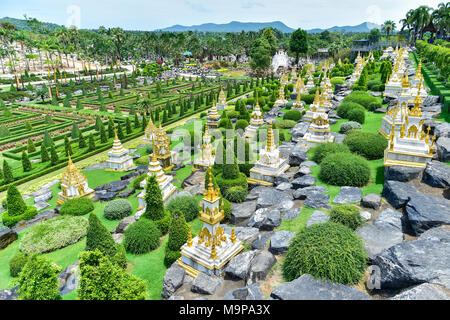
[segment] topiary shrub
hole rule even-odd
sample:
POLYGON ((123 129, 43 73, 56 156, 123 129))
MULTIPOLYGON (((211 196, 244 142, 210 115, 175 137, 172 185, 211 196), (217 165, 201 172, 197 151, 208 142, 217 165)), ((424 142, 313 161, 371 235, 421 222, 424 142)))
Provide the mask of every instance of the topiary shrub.
POLYGON ((116 252, 115 242, 111 234, 105 226, 101 222, 97 216, 93 212, 89 216, 89 226, 87 231, 86 248, 87 251, 92 251, 97 249, 110 257, 115 256, 116 252))
POLYGON ((135 222, 128 227, 125 232, 124 237, 124 246, 127 252, 134 254, 143 254, 155 249, 159 246, 161 233, 160 231, 154 222, 147 219, 141 217, 141 219, 135 222))
POLYGON ((141 157, 135 160, 134 160, 136 165, 140 166, 143 165, 148 165, 149 161, 149 156, 147 155, 143 156, 141 156, 141 157))
POLYGON ((350 205, 340 205, 333 208, 330 213, 330 221, 341 224, 353 230, 355 230, 363 224, 363 220, 357 207, 350 205))
POLYGON ((10 276, 13 277, 17 277, 25 265, 28 261, 30 256, 26 253, 20 252, 14 256, 10 259, 9 264, 10 276))
POLYGON ((197 199, 195 197, 191 196, 181 196, 183 197, 178 197, 174 199, 169 202, 166 208, 173 214, 176 210, 180 210, 183 214, 187 222, 194 220, 198 215, 199 211, 199 203, 197 199))
POLYGON ((322 143, 324 144, 319 144, 315 149, 312 159, 314 161, 317 163, 321 163, 324 158, 328 155, 330 154, 339 152, 344 153, 350 153, 349 149, 346 145, 342 144, 328 143, 322 143))
POLYGON ((369 90, 374 91, 378 91, 378 90, 380 86, 381 85, 382 85, 381 81, 376 79, 377 80, 371 80, 367 82, 367 86, 369 90))
POLYGON ((378 102, 377 98, 363 91, 354 91, 346 97, 343 101, 344 102, 352 102, 357 103, 361 105, 365 108, 367 109, 370 104, 378 102))
POLYGON ((146 180, 147 174, 145 173, 135 178, 132 183, 133 183, 133 188, 138 189, 143 189, 140 186, 140 184, 145 178, 146 180))
POLYGON ((224 180, 222 172, 215 177, 218 185, 222 194, 224 195, 228 189, 232 187, 239 186, 243 188, 243 189, 247 189, 248 187, 247 180, 247 176, 243 173, 239 173, 239 176, 235 179, 225 179, 224 180))
POLYGON ((367 160, 359 156, 348 153, 333 153, 326 156, 321 163, 319 177, 323 181, 329 184, 339 186, 357 186, 359 187, 367 184, 370 178, 370 169, 367 160))
POLYGON ((104 217, 109 220, 117 220, 121 219, 130 215, 132 211, 132 209, 131 205, 129 201, 125 199, 117 199, 109 202, 108 202, 104 208, 104 217))
POLYGON ((365 157, 369 160, 380 159, 384 157, 384 150, 387 148, 388 144, 387 140, 382 136, 378 134, 369 133, 365 132, 351 131, 345 136, 344 143, 348 146, 351 151, 365 157))
POLYGON ((222 221, 228 221, 231 215, 232 209, 231 203, 227 200, 223 198, 222 197, 222 201, 221 199, 223 205, 224 215, 224 220, 222 221))
POLYGON ((344 134, 348 132, 350 130, 361 130, 362 128, 361 124, 357 122, 353 121, 349 121, 341 124, 340 129, 340 133, 344 134))
POLYGON ((244 131, 249 124, 246 120, 242 119, 241 119, 237 121, 235 125, 235 130, 236 130, 240 129, 244 131))
POLYGON ((337 110, 337 115, 342 118, 348 118, 348 115, 351 110, 358 109, 365 111, 365 108, 361 105, 357 103, 353 102, 345 102, 345 101, 341 103, 337 110))
POLYGON ((54 251, 60 249, 77 242, 87 234, 88 222, 84 217, 61 216, 30 227, 27 233, 20 239, 19 248, 22 252, 37 253, 45 253, 54 251))
POLYGON ((284 129, 289 129, 293 127, 297 124, 297 122, 292 120, 281 120, 277 122, 279 128, 284 129))
POLYGON ((283 117, 284 120, 290 120, 298 122, 302 117, 302 113, 300 111, 296 110, 290 110, 286 112, 283 117))
POLYGON ((59 211, 61 215, 65 215, 80 216, 85 215, 93 211, 94 209, 94 205, 93 201, 89 198, 78 198, 76 199, 71 199, 64 202, 59 211))
POLYGON ((306 95, 301 95, 301 101, 305 102, 305 104, 309 105, 313 103, 315 96, 315 94, 308 94, 306 95))
POLYGON ((29 220, 35 217, 38 213, 37 209, 32 206, 30 206, 26 208, 26 209, 21 215, 11 216, 9 214, 9 210, 3 213, 2 220, 2 222, 6 227, 11 228, 15 226, 19 221, 22 221, 29 220))
POLYGON ((115 263, 125 270, 127 268, 127 264, 126 253, 124 246, 121 244, 116 243, 115 248, 116 246, 116 253, 114 256, 110 257, 111 262, 115 263))
POLYGON ((298 234, 291 242, 282 267, 284 278, 288 281, 294 280, 304 274, 309 274, 316 278, 327 280, 337 283, 346 284, 355 284, 359 282, 363 275, 366 268, 367 255, 364 249, 362 241, 353 231, 343 225, 331 222, 316 224, 301 230, 298 234))
POLYGON ((164 217, 158 220, 156 220, 154 221, 157 227, 160 231, 162 235, 163 235, 167 234, 170 226, 171 219, 171 215, 169 211, 165 211, 164 217))
POLYGON ((348 112, 348 117, 347 115, 348 120, 360 123, 360 124, 364 124, 365 120, 365 110, 363 110, 359 108, 354 108, 356 109, 353 109, 348 112))
POLYGON ((242 203, 247 197, 248 193, 248 189, 246 187, 245 189, 241 186, 235 186, 227 188, 226 192, 224 195, 225 198, 231 202, 238 203, 242 203))
POLYGON ((180 250, 172 250, 167 247, 166 247, 164 259, 164 263, 166 267, 169 267, 181 257, 181 253, 180 250))
POLYGON ((372 112, 373 112, 377 109, 382 108, 382 105, 379 103, 373 103, 369 104, 369 105, 367 109, 372 112))

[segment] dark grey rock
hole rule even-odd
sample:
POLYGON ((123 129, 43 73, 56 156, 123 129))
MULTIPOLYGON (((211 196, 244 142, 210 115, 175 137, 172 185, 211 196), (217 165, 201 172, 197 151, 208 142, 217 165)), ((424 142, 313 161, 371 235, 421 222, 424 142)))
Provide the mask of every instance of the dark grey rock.
POLYGON ((425 170, 423 174, 422 182, 427 184, 433 187, 440 188, 445 188, 450 187, 450 166, 444 164, 444 163, 437 161, 430 161, 427 165, 425 170))
POLYGON ((261 189, 259 193, 257 201, 256 206, 257 209, 262 208, 269 207, 279 203, 284 200, 292 200, 292 196, 283 192, 277 190, 273 188, 266 187, 262 189, 261 189))
POLYGON ((413 232, 418 235, 429 229, 445 224, 450 224, 450 200, 444 199, 446 198, 416 192, 415 194, 411 194, 408 202, 406 205, 406 212, 413 232))
POLYGON ((285 212, 282 218, 284 219, 282 220, 291 220, 295 219, 300 215, 301 211, 301 209, 299 208, 293 208, 286 211, 285 212))
POLYGON ((44 209, 49 207, 51 205, 46 202, 40 201, 42 202, 37 202, 32 206, 36 208, 38 212, 44 209))
POLYGON ((248 201, 238 204, 232 203, 232 212, 230 218, 230 223, 236 225, 240 224, 248 219, 255 213, 256 209, 256 201, 248 201))
POLYGON ((79 267, 79 261, 76 261, 75 263, 69 266, 65 269, 58 275, 59 285, 59 292, 61 295, 65 295, 75 290, 76 289, 79 282, 79 278, 78 280, 77 275, 78 274, 77 270, 79 267))
POLYGON ((118 197, 123 198, 127 198, 136 192, 135 188, 131 188, 133 189, 126 190, 119 194, 118 197))
POLYGON ((126 180, 133 179, 139 176, 139 173, 137 172, 131 172, 123 176, 121 176, 121 180, 126 180))
POLYGON ((378 217, 373 224, 366 224, 357 230, 357 235, 363 239, 365 249, 370 259, 373 259, 376 255, 393 246, 403 241, 402 224, 402 213, 395 211, 391 209, 387 209, 380 213, 378 217))
POLYGON ((261 250, 266 248, 268 243, 268 242, 273 234, 273 232, 269 232, 269 233, 260 234, 252 243, 252 249, 255 250, 261 250))
POLYGON ((292 136, 292 140, 295 142, 297 142, 301 140, 301 139, 306 133, 309 127, 310 123, 308 122, 300 122, 292 128, 291 127, 290 133, 292 136))
POLYGON ((300 166, 298 171, 294 174, 294 179, 296 179, 306 175, 310 175, 312 174, 312 170, 309 167, 305 166, 300 166))
POLYGON ((225 300, 263 300, 264 295, 260 288, 260 284, 255 283, 249 286, 229 291, 225 294, 224 299, 225 300))
POLYGON ((296 189, 308 187, 314 185, 316 182, 316 178, 310 175, 304 175, 292 181, 292 188, 298 190, 296 189))
POLYGON ((361 206, 362 206, 366 208, 370 208, 376 210, 378 210, 381 205, 381 196, 377 194, 366 194, 361 201, 361 206))
POLYGON ((437 138, 444 137, 450 138, 450 123, 448 122, 444 122, 439 124, 435 127, 434 133, 436 134, 437 138))
POLYGON ((382 194, 391 205, 396 209, 403 207, 409 201, 409 197, 414 194, 418 192, 416 187, 402 182, 394 181, 385 181, 383 188, 382 194))
POLYGON ((291 189, 292 188, 292 184, 287 182, 284 182, 280 184, 276 187, 277 190, 282 191, 286 191, 291 189))
POLYGON ((416 168, 401 166, 392 166, 388 167, 385 167, 384 172, 384 177, 386 181, 389 180, 403 182, 407 182, 412 180, 418 177, 423 170, 422 168, 416 168))
POLYGON ((381 289, 400 289, 427 282, 442 285, 449 289, 450 287, 450 268, 448 268, 448 261, 450 261, 450 244, 445 242, 429 240, 418 240, 400 243, 386 250, 375 257, 372 263, 380 268, 380 283, 381 289))
MULTIPOLYGON (((259 232, 259 229, 250 227, 235 227, 235 231, 237 239, 241 241, 243 241, 249 243, 253 242, 258 236, 259 232)), ((224 229, 226 234, 231 235, 231 231, 232 229, 230 226, 226 225, 221 225, 224 229)))
POLYGON ((185 269, 179 266, 177 262, 176 262, 171 265, 171 267, 167 269, 163 279, 163 287, 161 292, 161 296, 165 299, 167 299, 173 295, 177 289, 183 285, 186 273, 185 269))
POLYGON ((0 231, 0 250, 4 249, 19 238, 17 232, 12 229, 6 229, 0 231))
POLYGON ((283 200, 277 205, 276 209, 281 211, 282 212, 283 212, 290 209, 294 207, 295 203, 291 200, 283 200))
POLYGON ((7 300, 16 300, 18 299, 18 295, 17 290, 18 292, 18 287, 14 287, 14 288, 10 290, 6 289, 4 290, 0 290, 0 301, 7 300))
POLYGON ((312 167, 317 166, 317 163, 313 161, 306 161, 302 163, 301 166, 302 167, 310 167, 308 168, 312 167))
POLYGON ((101 202, 102 201, 110 201, 114 199, 118 194, 118 192, 105 192, 101 193, 95 192, 95 194, 101 202))
POLYGON ((221 278, 214 276, 209 276, 204 273, 200 272, 199 274, 194 280, 191 287, 191 291, 195 293, 205 294, 210 295, 214 294, 218 288, 222 285, 223 281, 221 278))
POLYGON ((427 283, 425 283, 405 290, 389 299, 392 300, 450 300, 450 296, 443 290, 437 286, 427 283))
POLYGON ((271 238, 269 250, 272 253, 278 255, 283 253, 287 251, 289 247, 290 241, 294 238, 296 234, 295 232, 285 231, 278 231, 273 234, 271 238))
POLYGON ((251 263, 256 254, 256 251, 248 251, 239 254, 230 260, 225 269, 225 274, 232 279, 239 279, 244 280, 247 278, 251 265, 251 263))
POLYGON ((277 176, 274 181, 274 185, 277 186, 283 183, 289 183, 290 177, 286 174, 280 174, 282 175, 277 176))
POLYGON ((180 296, 172 296, 167 299, 168 300, 184 300, 184 297, 180 296))
POLYGON ((423 104, 422 102, 423 107, 428 107, 434 105, 438 103, 440 98, 439 96, 428 95, 427 97, 423 99, 423 104))
POLYGON ((289 156, 289 165, 294 166, 298 166, 303 162, 307 160, 308 160, 308 155, 306 154, 307 150, 307 148, 303 146, 299 145, 296 145, 295 147, 291 149, 291 152, 289 156))
POLYGON ((329 206, 329 201, 330 197, 328 194, 310 193, 312 194, 308 195, 304 203, 304 205, 314 209, 325 208, 331 208, 330 204, 329 206))
POLYGON ((353 187, 343 186, 340 190, 339 194, 334 198, 333 203, 340 204, 352 203, 361 201, 362 194, 362 190, 361 189, 357 187, 353 187))
POLYGON ((267 275, 276 262, 275 256, 271 253, 267 251, 263 251, 256 254, 251 263, 250 269, 247 277, 245 281, 246 285, 249 285, 259 281, 265 280, 267 275))
POLYGON ((133 216, 129 216, 124 218, 119 222, 119 223, 117 227, 114 229, 113 233, 124 233, 125 231, 129 226, 130 225, 136 221, 135 217, 133 216))
POLYGON ((388 108, 378 108, 373 112, 376 113, 386 113, 387 109, 388 108))
POLYGON ((47 209, 49 210, 45 210, 37 215, 33 218, 29 220, 23 221, 18 222, 13 228, 14 231, 19 232, 25 229, 34 225, 53 218, 60 216, 56 210, 54 209, 47 209))
POLYGON ((276 300, 371 300, 371 297, 356 289, 340 284, 336 284, 318 279, 313 278, 310 274, 305 274, 293 281, 284 283, 272 291, 270 298, 276 300))
POLYGON ((424 232, 420 235, 419 240, 427 240, 427 239, 450 243, 450 230, 444 227, 436 227, 438 228, 433 228, 428 230, 424 232))
POLYGON ((307 228, 308 227, 311 226, 315 224, 328 222, 330 218, 329 215, 320 211, 314 211, 314 212, 309 218, 306 223, 307 228))
MULTIPOLYGON (((320 186, 312 186, 304 188, 298 189, 297 189, 293 194, 294 199, 297 199, 304 200, 309 196, 312 194, 320 194, 327 193, 328 191, 325 187, 318 185, 320 186)), ((328 204, 328 199, 327 202, 328 204)))
POLYGON ((446 162, 450 161, 450 138, 446 137, 441 137, 436 141, 437 151, 438 157, 440 161, 446 162))
POLYGON ((281 214, 279 210, 271 210, 267 208, 261 208, 256 211, 251 217, 247 225, 249 227, 257 228, 263 231, 270 231, 280 226, 281 224, 281 214))

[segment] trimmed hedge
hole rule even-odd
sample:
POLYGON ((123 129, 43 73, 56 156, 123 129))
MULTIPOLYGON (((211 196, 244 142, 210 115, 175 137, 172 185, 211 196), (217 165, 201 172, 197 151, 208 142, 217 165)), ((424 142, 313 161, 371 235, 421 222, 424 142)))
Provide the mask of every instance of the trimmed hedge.
POLYGON ((387 148, 388 144, 387 140, 382 136, 378 134, 363 132, 355 131, 351 131, 345 136, 344 143, 349 147, 350 151, 358 154, 365 157, 366 159, 371 160, 380 159, 384 157, 384 150, 387 148))
POLYGON ((135 222, 128 227, 125 232, 124 237, 124 246, 127 252, 134 254, 143 254, 155 249, 159 246, 161 233, 154 222, 147 219, 141 217, 141 219, 135 222))
POLYGON ((25 265, 28 261, 30 256, 26 253, 20 252, 14 256, 10 259, 9 264, 10 276, 13 277, 17 277, 25 265))
POLYGON ((360 211, 357 207, 350 205, 340 205, 333 208, 330 213, 330 221, 341 224, 353 230, 357 229, 363 224, 363 220, 361 216, 360 211))
POLYGON ((283 116, 283 120, 290 120, 298 122, 302 117, 302 113, 300 111, 296 110, 288 110, 283 116))
POLYGON ((195 197, 191 196, 181 196, 183 197, 178 197, 174 199, 169 202, 166 208, 173 214, 176 210, 180 210, 183 214, 187 222, 189 222, 193 220, 198 216, 199 210, 199 203, 197 199, 195 197))
POLYGON ((247 178, 247 176, 243 173, 239 172, 239 176, 235 179, 224 179, 222 173, 220 173, 215 177, 222 194, 226 194, 226 192, 229 188, 237 186, 241 186, 244 189, 248 189, 247 178))
POLYGON ((364 124, 365 120, 365 111, 359 108, 357 108, 350 110, 348 113, 348 120, 351 121, 357 122, 361 124, 364 124))
POLYGON ((121 219, 130 215, 132 211, 132 209, 131 205, 129 201, 125 199, 116 199, 107 203, 105 207, 104 208, 104 217, 109 220, 117 220, 121 219))
POLYGON ((309 274, 316 278, 327 280, 337 283, 346 284, 355 284, 359 282, 363 276, 366 268, 366 264, 367 256, 361 239, 350 229, 340 224, 329 222, 316 224, 301 230, 298 234, 291 242, 282 267, 284 278, 288 281, 294 280, 304 274, 309 274))
POLYGON ((85 215, 93 211, 94 209, 94 205, 93 201, 89 198, 84 197, 82 198, 71 199, 64 202, 59 211, 61 215, 65 215, 80 216, 85 215))
POLYGON ((342 118, 348 118, 348 115, 351 110, 359 109, 363 111, 365 111, 365 108, 361 105, 357 103, 353 102, 347 102, 345 101, 341 103, 337 110, 337 115, 342 118))
POLYGON ((246 187, 245 189, 241 186, 234 186, 227 189, 225 194, 224 197, 228 200, 235 203, 240 203, 244 202, 247 197, 248 193, 248 189, 246 187))
POLYGON ((328 155, 330 154, 339 152, 344 153, 350 153, 349 149, 346 145, 342 144, 328 143, 322 143, 324 144, 319 144, 315 149, 314 154, 312 160, 316 162, 317 163, 321 163, 324 158, 328 155))
POLYGON ((370 178, 370 169, 367 160, 362 157, 348 153, 334 153, 330 154, 323 159, 320 169, 319 178, 323 181, 329 184, 339 186, 355 186, 359 187, 367 184, 370 178))
POLYGON ((352 102, 357 103, 361 105, 365 108, 367 109, 370 104, 373 103, 377 103, 378 99, 375 97, 363 91, 354 91, 346 97, 343 101, 344 102, 352 102))
POLYGON ((33 206, 29 206, 22 214, 14 216, 10 216, 8 211, 4 212, 2 218, 2 223, 9 228, 11 228, 15 226, 19 221, 22 221, 29 220, 35 217, 38 213, 37 209, 33 206))
POLYGON ((357 122, 353 121, 349 121, 341 124, 340 129, 340 133, 344 134, 351 130, 361 130, 362 128, 361 124, 357 122))

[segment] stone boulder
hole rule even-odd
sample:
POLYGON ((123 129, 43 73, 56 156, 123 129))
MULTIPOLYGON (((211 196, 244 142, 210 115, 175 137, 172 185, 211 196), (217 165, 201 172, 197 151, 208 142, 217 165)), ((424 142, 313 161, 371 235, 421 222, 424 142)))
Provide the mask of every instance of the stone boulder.
POLYGON ((255 213, 256 209, 256 201, 247 201, 239 204, 233 203, 231 204, 232 208, 232 212, 230 218, 230 223, 236 225, 240 224, 248 219, 255 213))
POLYGON ((327 193, 328 191, 325 187, 321 186, 312 186, 304 188, 298 189, 293 193, 294 200, 295 199, 304 200, 309 196, 312 194, 320 194, 327 193))
POLYGON ((328 222, 330 218, 329 215, 323 212, 319 211, 314 211, 314 212, 308 219, 306 223, 307 228, 308 227, 315 224, 328 222))
POLYGON ((338 204, 344 204, 349 203, 360 202, 361 200, 362 195, 362 191, 360 188, 356 187, 343 186, 340 190, 339 194, 334 198, 333 203, 338 204))
POLYGON ((444 137, 450 138, 450 123, 448 122, 444 122, 439 124, 435 127, 434 133, 436 134, 437 138, 444 137))
POLYGON ((21 221, 18 222, 13 228, 14 231, 19 232, 25 229, 34 225, 53 218, 58 217, 60 216, 56 209, 50 209, 42 212, 37 215, 33 218, 29 220, 21 221))
POLYGON ((400 243, 384 251, 373 259, 373 264, 380 268, 380 285, 381 289, 401 289, 427 282, 444 286, 450 290, 450 269, 447 262, 450 261, 450 244, 445 242, 438 241, 430 239, 424 240, 419 240, 400 243))
POLYGON ((306 161, 302 163, 301 166, 302 167, 309 167, 307 168, 313 167, 319 165, 316 162, 312 161, 306 161))
POLYGON ((284 182, 276 186, 276 189, 280 191, 287 191, 291 189, 292 188, 292 184, 287 182, 284 182))
POLYGON ((289 175, 285 174, 282 174, 280 175, 276 177, 275 177, 274 181, 274 185, 277 186, 278 186, 283 183, 289 183, 290 178, 289 175))
POLYGON ((191 291, 195 293, 210 295, 214 294, 218 288, 222 285, 223 281, 222 279, 216 276, 209 276, 202 272, 199 273, 199 274, 194 280, 191 287, 191 291))
POLYGON ((18 239, 18 235, 16 231, 12 229, 6 229, 4 230, 0 230, 0 250, 4 249, 12 243, 18 239))
POLYGON ((450 296, 443 290, 439 286, 430 284, 429 283, 425 283, 405 290, 391 298, 388 300, 450 300, 450 296))
POLYGON ((113 230, 113 233, 124 233, 125 231, 129 226, 130 225, 136 221, 135 217, 133 216, 129 216, 124 218, 119 222, 119 223, 117 227, 113 230))
POLYGON ((232 279, 239 279, 244 280, 247 278, 251 265, 251 263, 256 254, 256 251, 248 251, 239 254, 230 260, 225 269, 226 276, 232 279))
POLYGON ((289 155, 289 165, 292 166, 300 166, 301 163, 307 160, 308 160, 308 155, 305 153, 309 150, 307 148, 301 145, 296 145, 295 147, 291 149, 291 151, 289 155))
POLYGON ((79 281, 78 277, 77 279, 77 274, 79 274, 79 261, 76 261, 75 263, 69 266, 65 269, 58 275, 59 285, 59 292, 61 295, 65 295, 73 291, 77 288, 79 281))
POLYGON ((304 165, 300 166, 298 171, 294 174, 294 179, 301 178, 299 177, 310 175, 312 174, 312 170, 309 168, 311 167, 303 166, 304 165))
POLYGON ((312 193, 306 199, 304 203, 304 205, 314 209, 325 208, 332 208, 329 204, 330 195, 326 194, 312 193))
POLYGON ((205 172, 199 171, 195 171, 188 177, 183 181, 182 186, 183 190, 189 191, 191 194, 196 195, 202 195, 205 187, 205 172))
POLYGON ((273 232, 268 232, 270 233, 259 234, 257 238, 252 242, 252 249, 255 250, 261 250, 266 248, 269 241, 273 234, 273 232))
POLYGON ((450 187, 450 166, 444 164, 444 163, 437 161, 430 161, 427 165, 422 178, 422 182, 427 184, 432 187, 441 188, 445 188, 450 187))
POLYGON ((365 249, 370 259, 373 259, 376 255, 393 246, 402 242, 403 241, 402 224, 402 213, 395 211, 391 209, 387 209, 380 213, 377 219, 371 224, 366 224, 357 230, 357 234, 363 241, 365 249))
POLYGON ((427 107, 432 106, 438 103, 440 99, 440 97, 438 96, 429 95, 423 99, 423 104, 422 102, 423 107, 427 107))
POLYGON ((297 124, 292 128, 290 129, 290 133, 292 136, 292 140, 295 142, 297 142, 301 140, 301 139, 306 133, 310 125, 310 123, 308 122, 301 122, 297 124))
POLYGON ((442 227, 436 227, 438 228, 433 228, 426 231, 421 234, 419 238, 421 240, 427 240, 427 239, 444 242, 449 243, 450 243, 450 231, 448 228, 442 227))
POLYGON ((376 210, 377 210, 380 208, 381 204, 381 196, 377 194, 366 194, 361 201, 361 206, 365 207, 366 208, 370 208, 376 210))
POLYGON ((246 287, 240 288, 234 290, 228 291, 225 295, 223 299, 226 300, 263 300, 264 296, 263 293, 260 288, 260 284, 255 283, 251 285, 246 287))
POLYGON ((249 227, 257 228, 263 231, 270 231, 280 226, 281 224, 281 214, 279 210, 271 210, 267 208, 261 208, 256 211, 251 217, 247 225, 249 227))
POLYGON ((292 200, 292 196, 286 193, 277 190, 273 188, 266 187, 262 189, 261 190, 258 196, 256 206, 257 209, 262 208, 266 208, 277 204, 284 200, 292 200))
POLYGON ((389 180, 390 181, 385 181, 383 188, 382 194, 391 205, 396 209, 404 207, 409 200, 410 196, 415 194, 418 192, 416 187, 412 185, 401 182, 389 180))
POLYGON ((135 188, 131 188, 133 189, 126 190, 119 194, 118 196, 119 198, 123 198, 125 199, 127 198, 136 192, 136 189, 135 188))
POLYGON ((18 287, 14 287, 14 288, 10 290, 6 289, 4 290, 0 290, 0 301, 13 300, 17 300, 18 298, 18 287))
POLYGON ((436 142, 437 150, 437 154, 440 161, 446 162, 450 161, 450 138, 448 137, 440 137, 436 142))
POLYGON ((270 240, 270 244, 269 251, 274 254, 277 255, 281 254, 287 251, 289 247, 290 241, 294 238, 296 234, 295 232, 285 231, 278 231, 273 234, 270 240))
POLYGON ((389 180, 403 182, 407 182, 412 180, 418 177, 423 170, 422 168, 416 168, 401 166, 392 166, 388 167, 385 167, 384 172, 384 177, 385 181, 389 180))
POLYGON ((299 208, 291 208, 293 209, 286 210, 282 218, 284 220, 291 220, 295 219, 300 215, 301 211, 301 209, 299 208))
MULTIPOLYGON (((259 233, 259 229, 251 227, 235 227, 235 230, 236 236, 238 240, 250 243, 254 241, 257 237, 259 233)), ((224 228, 226 234, 231 235, 231 231, 232 229, 230 226, 226 225, 219 225, 224 228)))
POLYGON ((313 278, 310 274, 304 274, 291 282, 286 282, 272 291, 269 299, 276 300, 371 300, 371 297, 356 289, 340 284, 331 283, 331 282, 313 278))
POLYGON ((271 253, 267 251, 263 251, 256 254, 251 263, 250 269, 248 275, 248 276, 245 280, 246 285, 250 285, 256 282, 265 280, 267 275, 276 262, 276 257, 271 253))
POLYGON ((35 196, 34 197, 34 202, 35 204, 41 202, 46 202, 50 200, 53 196, 53 194, 51 190, 47 189, 43 189, 39 190, 42 191, 41 193, 35 196))
POLYGON ((296 190, 300 188, 304 188, 309 187, 315 184, 316 182, 316 178, 310 175, 304 175, 292 181, 292 188, 296 190))
POLYGON ((176 290, 180 288, 183 285, 186 274, 185 268, 180 267, 176 262, 171 265, 170 269, 167 269, 163 279, 163 287, 161 293, 162 299, 167 299, 174 294, 176 290))
POLYGON ((445 198, 417 192, 417 193, 410 195, 408 203, 406 205, 406 212, 413 232, 418 235, 429 229, 446 224, 450 224, 450 200, 445 199, 445 198))

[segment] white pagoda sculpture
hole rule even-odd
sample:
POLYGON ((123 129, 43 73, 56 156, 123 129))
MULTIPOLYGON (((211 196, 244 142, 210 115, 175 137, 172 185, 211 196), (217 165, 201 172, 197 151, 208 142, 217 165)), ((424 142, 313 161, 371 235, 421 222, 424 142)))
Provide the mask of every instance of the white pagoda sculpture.
POLYGON ((317 86, 314 102, 310 105, 310 109, 306 111, 306 112, 302 119, 305 121, 311 122, 315 114, 315 113, 320 112, 326 112, 326 110, 325 105, 323 99, 320 98, 319 89, 317 86))
POLYGON ((217 110, 223 110, 227 105, 227 99, 224 91, 222 87, 218 98, 218 103, 216 105, 217 110))
POLYGON ((282 85, 279 90, 279 96, 278 100, 275 101, 274 106, 277 107, 286 105, 288 102, 288 101, 285 97, 285 93, 284 89, 285 87, 286 86, 282 85))
POLYGON ((309 73, 308 80, 306 85, 306 89, 309 93, 309 89, 310 90, 315 87, 314 79, 311 73, 309 73))
POLYGON ((244 135, 246 138, 251 139, 256 136, 256 132, 258 128, 264 125, 263 115, 260 108, 258 101, 258 97, 256 97, 256 104, 252 112, 250 121, 250 125, 246 127, 246 129, 244 135))
POLYGON ((211 142, 211 137, 208 132, 208 128, 206 124, 205 126, 205 131, 203 135, 203 143, 201 149, 201 153, 199 158, 195 159, 194 164, 194 168, 200 170, 205 171, 208 167, 213 165, 215 161, 215 151, 213 146, 211 142))
POLYGON ((159 128, 156 129, 153 144, 153 152, 156 156, 156 157, 160 162, 163 169, 167 170, 173 167, 173 166, 176 161, 177 152, 171 152, 170 147, 170 140, 166 132, 160 122, 159 128))
POLYGON ((307 132, 302 139, 302 144, 310 147, 314 147, 318 144, 323 143, 334 142, 334 136, 330 134, 330 127, 328 118, 328 114, 324 112, 314 112, 312 120, 307 132))
POLYGON ((296 101, 293 103, 292 108, 292 109, 297 110, 301 112, 303 112, 305 108, 305 104, 301 99, 301 94, 299 91, 297 94, 296 101))
POLYGON ((148 123, 145 129, 143 141, 144 144, 148 144, 153 143, 153 141, 155 137, 155 133, 157 129, 153 122, 151 117, 149 117, 148 123))
POLYGON ((219 224, 224 218, 223 202, 221 198, 219 189, 213 189, 211 166, 209 169, 209 184, 203 192, 204 196, 200 206, 199 218, 203 225, 201 230, 197 236, 193 239, 189 228, 188 242, 181 247, 181 257, 177 261, 178 265, 185 269, 187 274, 195 278, 201 272, 210 275, 221 275, 224 271, 226 264, 244 248, 241 241, 237 240, 234 227, 231 231, 231 235, 226 235, 224 227, 219 224))
POLYGON ((140 182, 140 187, 144 189, 138 196, 138 201, 139 203, 137 211, 145 209, 146 205, 145 200, 145 196, 146 192, 145 189, 147 182, 148 177, 155 176, 161 191, 163 202, 166 203, 173 197, 170 197, 176 193, 177 189, 172 183, 173 177, 165 174, 154 152, 153 152, 151 160, 149 163, 148 169, 147 178, 140 182))
POLYGON ((421 111, 420 106, 422 102, 420 96, 417 96, 414 102, 414 107, 403 115, 399 132, 395 132, 395 122, 393 123, 389 138, 389 142, 388 147, 385 151, 384 162, 385 167, 397 165, 412 167, 425 167, 428 162, 432 160, 435 145, 436 135, 434 135, 430 140, 430 126, 427 130, 427 134, 423 129, 424 120, 421 111))
POLYGON ((213 104, 212 108, 208 111, 207 120, 207 125, 209 129, 213 130, 218 128, 218 125, 220 121, 220 116, 216 107, 216 105, 214 101, 213 104))
POLYGON ((84 197, 92 197, 94 194, 94 189, 89 188, 87 180, 85 176, 77 169, 73 163, 69 154, 68 166, 61 179, 61 192, 58 193, 57 203, 61 205, 68 200, 84 197))
POLYGON ((253 184, 257 183, 263 185, 268 186, 272 186, 274 182, 275 178, 287 171, 289 168, 288 159, 282 158, 280 152, 276 146, 273 133, 272 122, 270 122, 270 126, 268 130, 266 143, 266 147, 260 150, 260 157, 253 168, 250 171, 250 178, 248 179, 248 183, 253 184))
POLYGON ((115 137, 112 149, 108 154, 107 166, 106 170, 113 171, 124 171, 134 166, 132 158, 129 154, 128 150, 123 147, 116 133, 115 132, 115 137))

